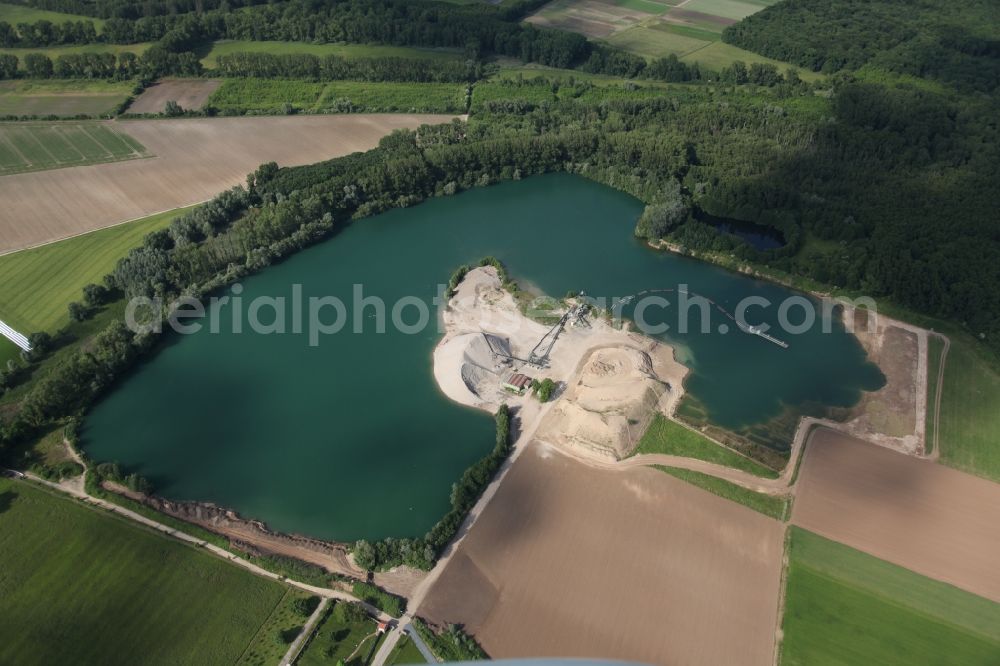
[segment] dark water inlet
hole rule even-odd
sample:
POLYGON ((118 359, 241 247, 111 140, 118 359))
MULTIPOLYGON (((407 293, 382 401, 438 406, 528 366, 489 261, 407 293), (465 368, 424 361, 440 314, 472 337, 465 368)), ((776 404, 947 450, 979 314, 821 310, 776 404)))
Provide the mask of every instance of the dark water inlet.
POLYGON ((784 246, 786 242, 782 233, 776 228, 751 222, 722 217, 714 216, 697 209, 694 218, 711 226, 719 232, 740 239, 758 250, 776 249, 784 246))

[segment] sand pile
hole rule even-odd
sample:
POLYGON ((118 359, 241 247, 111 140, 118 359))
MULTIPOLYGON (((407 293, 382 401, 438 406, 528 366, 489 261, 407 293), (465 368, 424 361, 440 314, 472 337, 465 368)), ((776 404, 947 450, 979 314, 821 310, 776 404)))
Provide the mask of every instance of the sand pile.
POLYGON ((539 429, 538 438, 556 445, 578 447, 588 452, 617 459, 627 456, 633 449, 664 396, 670 392, 669 384, 656 374, 651 353, 662 353, 665 348, 669 357, 669 348, 659 347, 650 353, 631 347, 619 346, 593 350, 586 360, 576 380, 553 408, 539 429))

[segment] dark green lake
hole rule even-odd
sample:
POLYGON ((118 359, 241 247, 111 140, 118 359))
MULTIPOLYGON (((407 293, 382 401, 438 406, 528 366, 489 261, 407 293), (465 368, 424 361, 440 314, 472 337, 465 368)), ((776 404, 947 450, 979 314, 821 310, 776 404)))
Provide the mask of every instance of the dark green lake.
MULTIPOLYGON (((493 445, 493 425, 490 416, 451 403, 435 388, 430 357, 440 334, 433 325, 414 335, 396 331, 351 333, 350 326, 310 347, 306 335, 233 334, 225 305, 220 334, 172 335, 162 350, 122 381, 87 417, 83 435, 84 449, 95 460, 113 460, 153 480, 159 494, 173 499, 212 501, 268 523, 273 529, 338 540, 421 535, 447 510, 451 484, 493 445)), ((554 174, 479 189, 359 221, 328 240, 242 282, 244 303, 256 296, 291 296, 293 284, 301 284, 304 297, 334 295, 351 304, 354 283, 389 302, 412 294, 428 302, 457 266, 493 254, 506 264, 515 278, 554 296, 581 289, 594 296, 620 296, 682 284, 730 309, 743 297, 754 295, 779 301, 793 292, 696 261, 650 250, 633 238, 632 231, 643 205, 628 195, 572 175, 554 174)), ((694 370, 686 386, 717 424, 733 429, 769 420, 787 407, 810 403, 848 407, 883 380, 854 337, 837 325, 832 333, 779 334, 791 343, 787 350, 734 329, 724 336, 715 330, 723 319, 713 314, 712 333, 675 336, 683 360, 694 370)), ((776 324, 776 312, 757 309, 747 319, 776 324)))

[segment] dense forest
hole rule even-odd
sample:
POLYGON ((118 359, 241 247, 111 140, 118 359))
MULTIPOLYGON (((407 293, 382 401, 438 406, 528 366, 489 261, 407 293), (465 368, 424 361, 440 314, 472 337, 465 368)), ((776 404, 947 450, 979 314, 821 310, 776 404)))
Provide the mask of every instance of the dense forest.
POLYGON ((929 0, 787 0, 775 4, 725 29, 723 39, 728 43, 813 70, 831 73, 844 69, 855 70, 867 64, 901 73, 941 80, 968 90, 993 91, 1000 85, 1000 5, 994 0, 958 0, 946 3, 929 0))

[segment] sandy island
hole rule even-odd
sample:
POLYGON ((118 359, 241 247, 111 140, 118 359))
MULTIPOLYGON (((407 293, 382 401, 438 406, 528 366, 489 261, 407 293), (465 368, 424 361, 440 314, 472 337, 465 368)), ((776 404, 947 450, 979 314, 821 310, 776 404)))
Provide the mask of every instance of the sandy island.
POLYGON ((533 348, 552 328, 522 315, 512 295, 502 288, 498 273, 492 266, 471 270, 459 285, 444 314, 445 334, 433 353, 433 373, 440 388, 452 401, 493 412, 503 402, 517 409, 522 432, 538 428, 534 438, 579 455, 619 460, 630 455, 647 424, 657 411, 670 414, 683 392, 682 382, 688 369, 674 359, 672 348, 660 342, 628 331, 616 329, 598 316, 588 316, 579 321, 571 320, 562 330, 542 367, 526 362, 533 348), (518 374, 541 380, 547 377, 557 383, 556 402, 540 423, 541 405, 528 389, 520 395, 504 386, 518 374))

